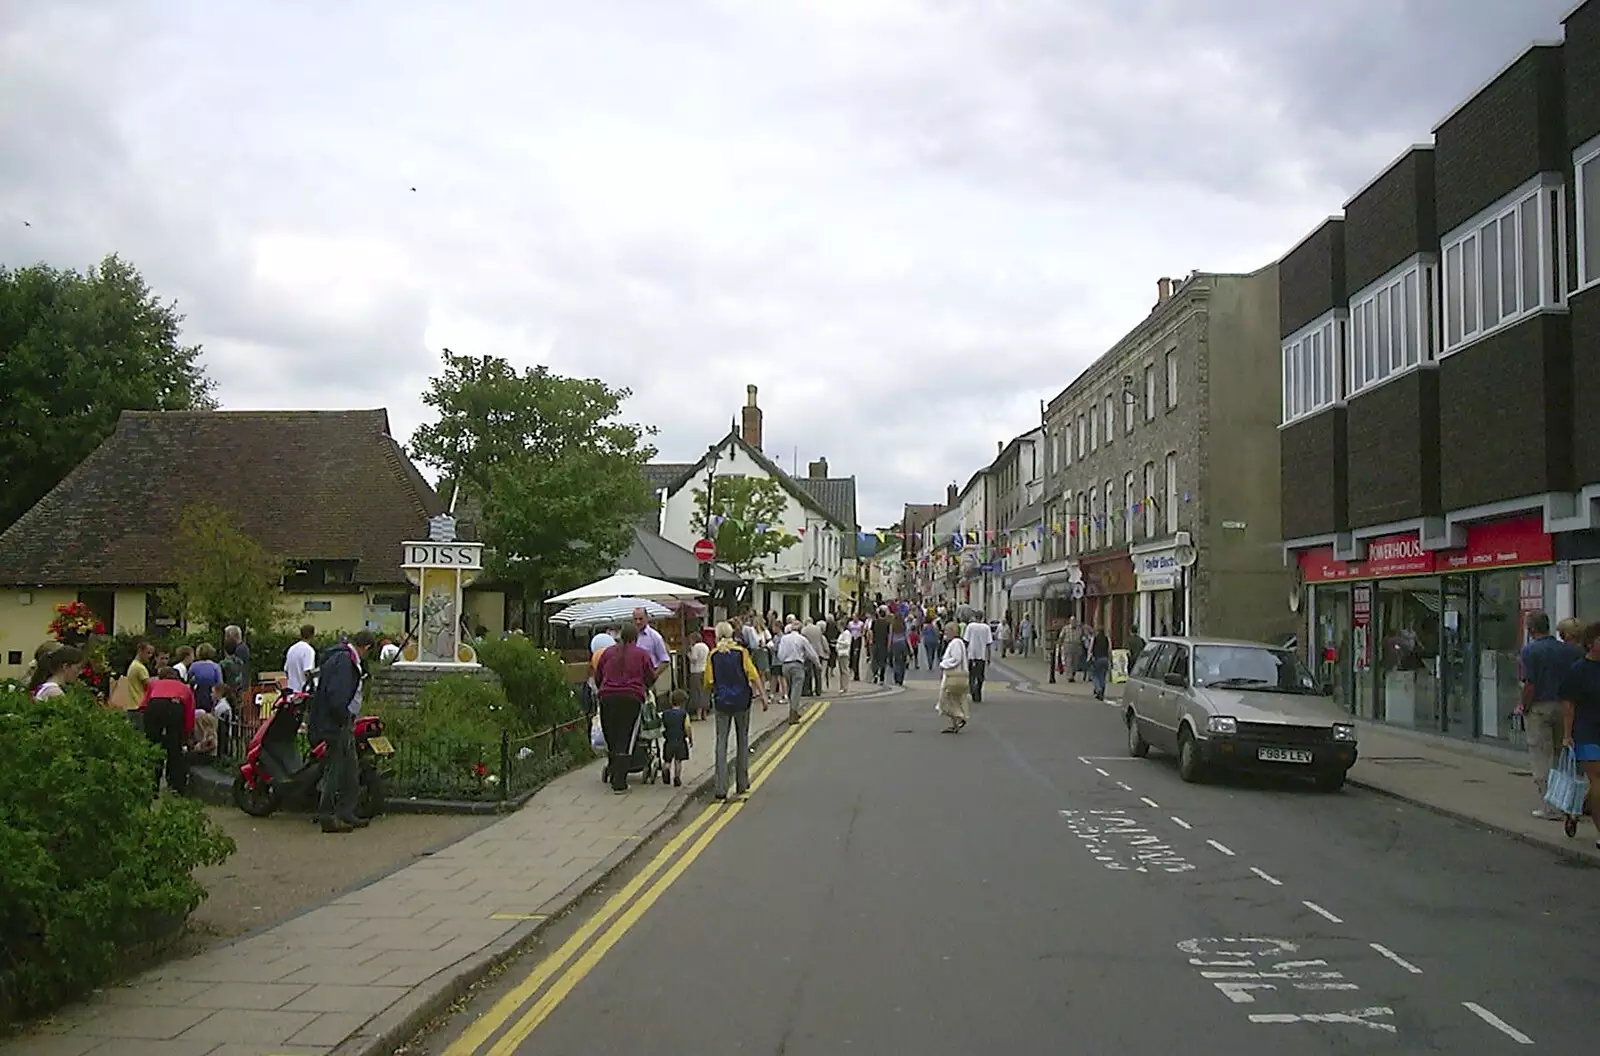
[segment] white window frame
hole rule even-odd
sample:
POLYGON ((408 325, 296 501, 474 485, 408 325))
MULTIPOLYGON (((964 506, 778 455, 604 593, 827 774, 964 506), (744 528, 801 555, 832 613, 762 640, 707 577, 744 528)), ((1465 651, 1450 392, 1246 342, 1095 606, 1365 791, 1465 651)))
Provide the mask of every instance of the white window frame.
POLYGON ((1088 508, 1087 513, 1089 530, 1088 545, 1085 553, 1099 549, 1099 524, 1097 520, 1097 507, 1099 500, 1097 489, 1091 488, 1088 493, 1088 508))
MULTIPOLYGON (((1600 136, 1574 151, 1574 197, 1575 201, 1577 274, 1573 292, 1583 291, 1600 284, 1600 219, 1597 220, 1593 230, 1588 229, 1584 214, 1589 205, 1584 188, 1584 173, 1590 169, 1600 173, 1600 136)), ((1595 204, 1600 215, 1600 202, 1595 204)))
POLYGON ((1177 452, 1168 452, 1165 457, 1165 479, 1166 499, 1164 503, 1167 535, 1172 535, 1178 531, 1177 486, 1177 452))
POLYGON ((1135 397, 1130 389, 1125 388, 1120 393, 1123 409, 1123 428, 1124 435, 1131 435, 1135 427, 1135 397))
POLYGON ((1098 450, 1099 446, 1099 408, 1092 403, 1088 409, 1089 435, 1089 449, 1091 453, 1098 450))
POLYGON ((1081 460, 1085 457, 1087 450, 1087 430, 1086 419, 1083 413, 1079 412, 1077 416, 1077 436, 1076 451, 1077 459, 1081 460))
POLYGON ((1108 479, 1103 484, 1104 505, 1102 538, 1104 546, 1108 549, 1116 544, 1115 518, 1116 505, 1114 501, 1115 491, 1115 481, 1108 479))
POLYGON ((1441 239, 1441 295, 1442 315, 1440 359, 1542 312, 1565 311, 1570 286, 1567 259, 1566 187, 1559 173, 1542 173, 1441 239), (1499 250, 1508 225, 1516 232, 1516 311, 1506 313, 1505 264, 1499 250), (1493 294, 1497 317, 1492 323, 1485 323, 1485 293, 1493 294), (1492 228, 1495 251, 1492 260, 1485 260, 1485 247, 1492 228), (1537 257, 1537 273, 1529 274, 1528 255, 1531 249, 1537 257), (1537 229, 1535 243, 1527 227, 1530 217, 1537 229), (1484 273, 1486 264, 1492 264, 1492 282, 1484 273))
POLYGON ((1347 313, 1341 309, 1326 313, 1286 338, 1281 344, 1281 424, 1286 426, 1344 402, 1347 313))
POLYGON ((1141 498, 1144 512, 1143 525, 1145 539, 1153 539, 1156 535, 1156 505, 1153 500, 1156 483, 1156 464, 1152 461, 1147 461, 1144 465, 1144 492, 1141 498))
POLYGON ((1130 469, 1125 473, 1123 495, 1124 537, 1124 542, 1130 545, 1135 542, 1136 524, 1134 495, 1136 487, 1136 480, 1134 471, 1130 469))
POLYGON ((1108 391, 1104 397, 1105 443, 1109 446, 1113 441, 1116 430, 1116 419, 1114 398, 1112 392, 1108 391))
POLYGON ((1434 254, 1419 254, 1351 297, 1344 366, 1348 397, 1364 392, 1411 371, 1435 364, 1439 350, 1437 316, 1440 264, 1434 254))
POLYGON ((1166 406, 1169 411, 1178 406, 1178 374, 1177 351, 1175 347, 1166 351, 1164 364, 1166 388, 1166 406))
POLYGON ((1153 421, 1156 413, 1156 394, 1157 390, 1154 363, 1145 363, 1144 369, 1145 397, 1144 417, 1146 422, 1153 421))

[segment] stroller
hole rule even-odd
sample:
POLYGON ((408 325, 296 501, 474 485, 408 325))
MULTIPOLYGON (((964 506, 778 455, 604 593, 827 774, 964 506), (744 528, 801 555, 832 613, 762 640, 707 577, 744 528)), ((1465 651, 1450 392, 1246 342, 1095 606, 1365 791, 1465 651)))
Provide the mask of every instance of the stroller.
MULTIPOLYGON (((667 771, 661 756, 660 745, 663 732, 663 723, 652 692, 647 697, 642 707, 639 721, 634 730, 634 749, 628 763, 628 774, 642 774, 644 784, 652 784, 667 771)), ((601 776, 603 781, 609 783, 611 771, 609 762, 602 769, 601 776)))

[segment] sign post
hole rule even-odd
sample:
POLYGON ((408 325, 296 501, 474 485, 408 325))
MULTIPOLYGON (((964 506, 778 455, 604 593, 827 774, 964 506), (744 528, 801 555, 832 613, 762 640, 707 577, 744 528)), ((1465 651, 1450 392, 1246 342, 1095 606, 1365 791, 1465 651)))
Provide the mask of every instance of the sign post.
POLYGON ((483 547, 481 543, 455 541, 455 520, 445 514, 429 521, 429 541, 403 542, 403 568, 410 582, 417 587, 420 600, 416 630, 395 664, 413 666, 475 668, 479 666, 475 651, 462 635, 463 591, 483 569, 483 547))

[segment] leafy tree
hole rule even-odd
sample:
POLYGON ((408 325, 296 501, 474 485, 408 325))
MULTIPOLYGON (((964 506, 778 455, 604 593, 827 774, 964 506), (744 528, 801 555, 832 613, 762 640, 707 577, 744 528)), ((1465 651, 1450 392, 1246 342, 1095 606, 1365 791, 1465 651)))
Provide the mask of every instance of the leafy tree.
POLYGON ((0 530, 14 522, 111 434, 122 410, 208 409, 214 407, 211 384, 199 363, 200 347, 180 344, 180 315, 173 304, 159 302, 135 268, 114 255, 86 273, 37 265, 14 270, 0 267, 0 398, 0 465, 7 466, 8 486, 0 491, 0 530))
POLYGON ((618 420, 622 403, 631 393, 598 380, 563 377, 540 365, 519 372, 503 358, 461 356, 446 350, 443 373, 432 381, 422 401, 438 413, 439 421, 418 428, 409 445, 413 457, 459 481, 483 506, 480 537, 493 554, 494 571, 520 584, 534 597, 605 575, 631 544, 633 528, 651 505, 641 469, 657 452, 644 440, 655 431, 618 420))
POLYGON ((167 600, 188 619, 203 623, 212 633, 231 623, 256 632, 272 632, 288 620, 281 589, 285 564, 244 533, 227 511, 211 505, 199 504, 184 508, 177 531, 177 586, 167 593, 167 600))
MULTIPOLYGON (((797 537, 784 531, 780 523, 789 497, 780 483, 773 478, 738 475, 724 475, 713 477, 711 504, 714 522, 710 533, 716 542, 716 561, 747 577, 761 574, 766 560, 777 556, 798 541, 797 537)), ((691 518, 691 528, 703 536, 707 534, 706 491, 694 488, 695 511, 691 518)))

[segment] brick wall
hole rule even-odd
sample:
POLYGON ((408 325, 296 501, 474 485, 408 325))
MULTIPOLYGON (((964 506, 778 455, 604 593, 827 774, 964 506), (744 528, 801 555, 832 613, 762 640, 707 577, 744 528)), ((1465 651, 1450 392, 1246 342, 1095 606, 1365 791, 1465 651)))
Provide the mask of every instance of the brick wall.
POLYGON ((1332 309, 1345 306, 1348 300, 1345 278, 1344 220, 1335 218, 1326 221, 1279 262, 1280 333, 1285 338, 1332 309))
POLYGON ((1416 370, 1352 397, 1347 404, 1347 466, 1348 520, 1353 528, 1439 513, 1439 394, 1437 370, 1416 370))
POLYGON ((1345 289, 1351 294, 1359 292, 1420 252, 1438 253, 1439 245, 1434 196, 1434 159, 1432 149, 1420 148, 1408 152, 1360 193, 1346 206, 1344 234, 1345 289))
POLYGON ((406 666, 375 666, 369 680, 368 697, 390 705, 406 707, 414 705, 421 690, 428 682, 452 675, 465 674, 492 685, 499 685, 498 676, 487 667, 470 668, 457 670, 406 666))

